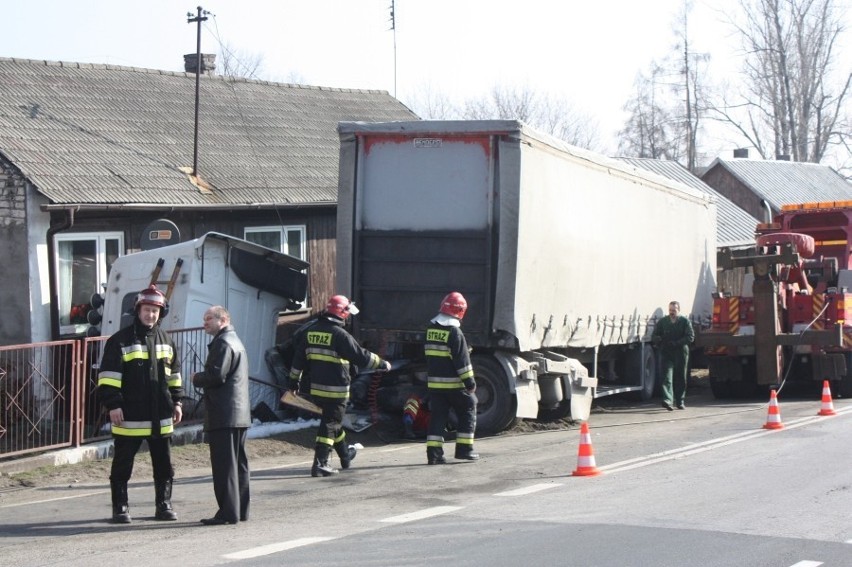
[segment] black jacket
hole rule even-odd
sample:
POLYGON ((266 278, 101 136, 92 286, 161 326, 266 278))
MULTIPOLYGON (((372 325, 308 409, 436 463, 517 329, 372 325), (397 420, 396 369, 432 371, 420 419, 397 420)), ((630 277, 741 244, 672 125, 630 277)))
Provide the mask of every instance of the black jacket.
POLYGON ((244 346, 232 326, 228 325, 220 330, 208 345, 208 354, 203 371, 196 374, 193 378, 193 384, 204 389, 204 402, 206 407, 204 425, 205 431, 230 428, 246 428, 251 426, 251 413, 249 389, 249 363, 244 346))
POLYGON ((121 408, 124 415, 124 424, 112 427, 112 434, 136 437, 167 436, 173 432, 173 421, 174 403, 180 400, 184 395, 180 370, 180 361, 174 342, 157 324, 150 330, 135 319, 133 324, 118 331, 107 340, 103 352, 98 375, 98 391, 102 404, 109 410, 121 408))
POLYGON ((349 363, 361 369, 377 369, 385 362, 377 355, 361 347, 353 337, 343 328, 344 322, 338 318, 326 315, 317 320, 297 341, 289 379, 293 382, 299 381, 304 370, 309 374, 311 381, 310 395, 327 400, 345 401, 348 397, 350 380, 349 363))

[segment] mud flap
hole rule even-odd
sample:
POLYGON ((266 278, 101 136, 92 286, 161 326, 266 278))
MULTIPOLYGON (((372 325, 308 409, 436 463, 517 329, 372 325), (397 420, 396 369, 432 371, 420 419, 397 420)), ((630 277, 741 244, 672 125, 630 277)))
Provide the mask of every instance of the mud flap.
POLYGON ((590 415, 592 402, 594 398, 594 387, 580 385, 589 381, 593 381, 595 386, 597 383, 597 378, 586 378, 582 380, 571 379, 571 395, 570 400, 571 408, 571 418, 576 421, 587 421, 590 415))

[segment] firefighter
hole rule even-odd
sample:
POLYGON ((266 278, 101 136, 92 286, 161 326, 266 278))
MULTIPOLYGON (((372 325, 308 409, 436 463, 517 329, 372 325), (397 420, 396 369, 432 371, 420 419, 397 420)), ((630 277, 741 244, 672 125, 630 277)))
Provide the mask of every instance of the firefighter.
POLYGON ((404 406, 402 419, 404 428, 403 437, 409 439, 423 438, 428 430, 431 415, 429 410, 427 397, 418 393, 412 393, 407 399, 404 406))
POLYGON ((329 462, 332 446, 340 459, 341 468, 348 469, 356 454, 356 449, 345 442, 345 432, 342 427, 350 385, 350 363, 361 369, 390 370, 390 363, 360 346, 357 342, 344 328, 346 320, 359 312, 355 304, 343 295, 334 295, 328 300, 325 311, 309 330, 297 339, 289 379, 289 388, 294 392, 299 392, 299 383, 304 371, 310 378, 310 393, 313 399, 323 410, 315 442, 315 454, 310 476, 329 476, 338 472, 329 462))
POLYGON ((433 318, 427 328, 425 342, 431 415, 427 438, 427 461, 429 465, 445 464, 443 432, 447 423, 450 409, 454 409, 458 419, 454 457, 458 459, 474 461, 480 458, 473 448, 476 419, 477 399, 475 395, 476 385, 468 347, 460 326, 467 309, 467 302, 460 292, 451 292, 442 300, 439 313, 433 318))
POLYGON ((103 351, 98 377, 98 394, 109 415, 114 443, 114 455, 111 467, 110 482, 112 499, 113 523, 131 523, 127 486, 132 473, 135 456, 143 441, 147 441, 152 463, 155 489, 155 519, 169 521, 178 519, 171 505, 171 497, 174 472, 171 457, 171 438, 174 428, 182 419, 181 399, 184 395, 180 371, 180 362, 175 345, 159 324, 167 308, 165 295, 153 285, 136 295, 135 316, 132 324, 118 331, 107 340, 103 351))
POLYGON ((661 318, 656 324, 652 337, 653 343, 659 347, 662 372, 662 407, 672 412, 675 406, 681 410, 685 409, 685 403, 689 350, 689 345, 695 340, 694 331, 689 319, 679 314, 680 310, 679 302, 673 301, 669 303, 669 316, 661 318))

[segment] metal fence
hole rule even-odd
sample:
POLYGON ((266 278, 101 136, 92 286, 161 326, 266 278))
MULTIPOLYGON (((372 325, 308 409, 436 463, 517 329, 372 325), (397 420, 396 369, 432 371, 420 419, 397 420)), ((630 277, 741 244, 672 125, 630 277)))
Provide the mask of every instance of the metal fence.
MULTIPOLYGON (((98 365, 107 336, 0 347, 0 458, 24 455, 62 447, 73 447, 110 437, 109 421, 97 399, 97 383, 98 365)), ((201 370, 206 356, 207 338, 202 328, 170 331, 181 360, 181 371, 186 396, 184 400, 185 424, 197 423, 201 418, 200 395, 192 385, 190 379, 193 373, 201 370)))

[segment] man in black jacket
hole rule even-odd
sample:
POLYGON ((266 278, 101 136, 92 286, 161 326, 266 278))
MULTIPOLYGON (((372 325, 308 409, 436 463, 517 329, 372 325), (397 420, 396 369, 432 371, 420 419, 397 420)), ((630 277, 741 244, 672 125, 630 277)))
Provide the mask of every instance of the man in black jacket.
POLYGON ((101 401, 109 413, 114 443, 114 453, 110 477, 113 513, 112 520, 117 523, 131 523, 127 486, 132 473, 135 456, 141 446, 143 440, 147 441, 152 463, 155 486, 155 519, 160 520, 176 520, 177 516, 170 505, 174 472, 171 459, 171 438, 174 428, 182 419, 181 399, 184 394, 180 371, 181 365, 174 342, 158 325, 167 305, 165 295, 153 285, 138 294, 135 303, 135 317, 133 323, 117 332, 106 341, 98 373, 98 391, 101 401))
POLYGON ((215 498, 219 508, 213 517, 200 520, 203 525, 231 524, 248 520, 250 495, 249 484, 250 471, 245 448, 248 429, 251 425, 249 386, 249 364, 245 349, 231 324, 229 312, 223 306, 212 306, 204 313, 203 322, 205 332, 214 337, 208 347, 208 354, 203 371, 195 374, 192 379, 194 385, 204 389, 205 416, 204 427, 209 445, 215 498))
POLYGON ((383 360, 377 355, 361 347, 357 342, 344 328, 345 319, 360 312, 349 299, 341 294, 330 297, 323 315, 296 341, 289 379, 289 388, 294 392, 298 392, 303 371, 307 372, 311 378, 310 394, 323 411, 315 443, 315 456, 311 472, 312 477, 333 475, 339 472, 328 463, 332 446, 340 459, 342 469, 348 469, 356 453, 355 448, 347 444, 342 424, 349 395, 350 379, 350 363, 359 368, 371 370, 377 369, 390 370, 390 363, 383 360))

